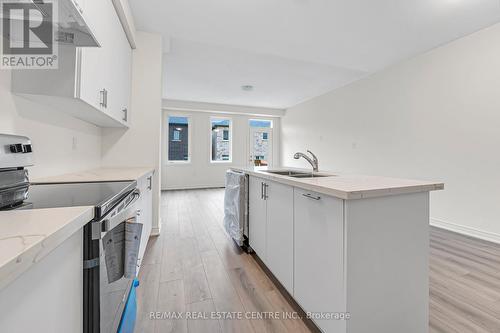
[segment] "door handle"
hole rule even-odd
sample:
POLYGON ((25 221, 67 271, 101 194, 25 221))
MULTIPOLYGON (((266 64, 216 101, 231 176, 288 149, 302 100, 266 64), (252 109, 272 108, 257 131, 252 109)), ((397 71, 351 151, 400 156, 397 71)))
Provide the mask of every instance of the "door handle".
POLYGON ((322 198, 319 196, 315 196, 311 194, 307 193, 308 194, 301 194, 305 197, 315 200, 319 200, 322 198))
POLYGON ((264 200, 267 200, 268 199, 267 190, 269 186, 267 183, 264 183, 264 200))
POLYGON ((261 199, 264 199, 264 184, 265 183, 261 182, 261 199))
POLYGON ((149 181, 148 189, 151 190, 152 188, 152 176, 148 177, 148 183, 149 181))
POLYGON ((129 109, 125 108, 123 109, 122 110, 123 114, 124 113, 122 120, 126 122, 128 121, 128 110, 129 109))

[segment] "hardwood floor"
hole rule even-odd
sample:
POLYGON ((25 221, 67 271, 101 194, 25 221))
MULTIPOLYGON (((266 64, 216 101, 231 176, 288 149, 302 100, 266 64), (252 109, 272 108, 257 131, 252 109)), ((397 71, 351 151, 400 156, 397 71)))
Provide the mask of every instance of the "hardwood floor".
MULTIPOLYGON (((222 229, 224 191, 220 189, 171 191, 162 193, 162 234, 150 240, 140 275, 141 284, 137 291, 138 299, 138 319, 136 333, 164 332, 311 332, 302 320, 285 318, 273 319, 236 318, 237 313, 290 312, 295 311, 272 281, 263 271, 252 256, 240 251, 222 229), (233 313, 231 318, 210 319, 212 312, 233 313), (165 318, 165 313, 182 313, 182 318, 165 318), (185 313, 191 313, 193 318, 186 318, 185 313)), ((430 333, 500 332, 500 246, 438 229, 431 228, 430 268, 430 333)))
POLYGON ((430 266, 430 332, 446 333, 451 332, 500 332, 500 245, 479 240, 436 228, 432 228, 431 233, 430 266))

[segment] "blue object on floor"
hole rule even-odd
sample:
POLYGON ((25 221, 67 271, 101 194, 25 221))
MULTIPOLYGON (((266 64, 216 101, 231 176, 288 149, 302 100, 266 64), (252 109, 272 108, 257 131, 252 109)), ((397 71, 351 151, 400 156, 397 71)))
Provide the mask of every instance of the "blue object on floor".
POLYGON ((136 279, 134 279, 131 288, 123 313, 122 317, 117 333, 133 333, 134 331, 136 320, 137 312, 136 289, 139 285, 139 281, 136 279))

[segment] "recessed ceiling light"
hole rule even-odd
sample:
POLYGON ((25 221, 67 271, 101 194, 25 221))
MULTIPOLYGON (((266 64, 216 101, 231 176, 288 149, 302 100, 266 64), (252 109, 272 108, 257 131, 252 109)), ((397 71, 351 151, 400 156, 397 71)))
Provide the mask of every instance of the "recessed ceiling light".
POLYGON ((241 88, 244 91, 253 91, 254 87, 251 85, 242 85, 241 88))

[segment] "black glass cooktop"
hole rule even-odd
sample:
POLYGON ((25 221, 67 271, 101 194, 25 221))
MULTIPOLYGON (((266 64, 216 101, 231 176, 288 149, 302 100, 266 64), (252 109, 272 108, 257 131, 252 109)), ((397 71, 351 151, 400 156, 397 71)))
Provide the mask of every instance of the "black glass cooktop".
POLYGON ((135 188, 135 182, 126 181, 128 182, 110 182, 88 183, 37 184, 32 184, 29 188, 27 202, 31 203, 33 208, 52 208, 63 207, 86 206, 94 206, 98 210, 106 206, 115 206, 111 203, 117 202, 125 195, 135 188))

